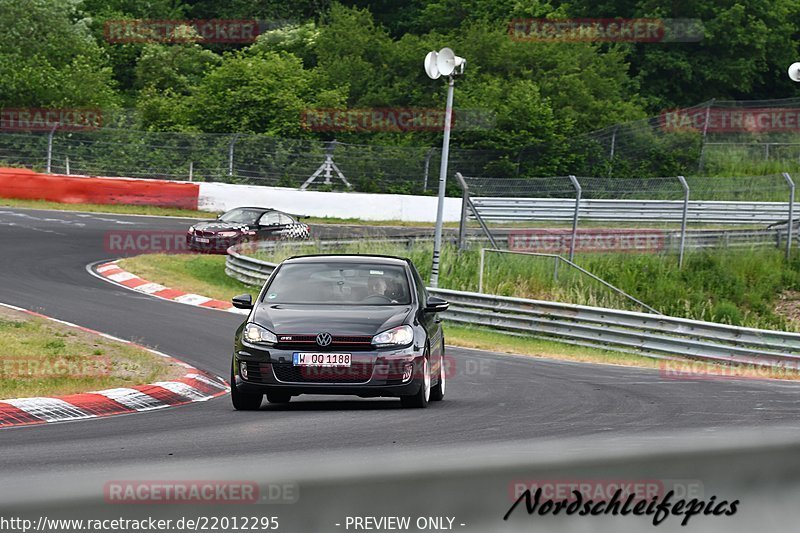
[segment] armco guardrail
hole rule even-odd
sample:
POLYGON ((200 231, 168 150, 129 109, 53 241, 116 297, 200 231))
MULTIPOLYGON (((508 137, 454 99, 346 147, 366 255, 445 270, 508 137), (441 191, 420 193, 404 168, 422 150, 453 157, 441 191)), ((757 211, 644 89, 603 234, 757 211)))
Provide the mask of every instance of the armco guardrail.
MULTIPOLYGON (((572 221, 575 213, 575 199, 495 197, 471 197, 472 203, 485 221, 572 221)), ((624 200, 580 199, 579 219, 606 222, 646 221, 651 222, 682 222, 684 200, 624 200)), ((789 207, 787 202, 694 201, 688 201, 687 221, 691 223, 730 224, 762 224, 787 221, 789 207)))
MULTIPOLYGON (((562 342, 617 351, 639 353, 655 357, 685 356, 706 360, 779 365, 800 361, 800 334, 742 327, 645 313, 442 289, 428 288, 430 293, 448 300, 451 305, 443 317, 451 322, 487 327, 538 338, 557 339, 562 342)), ((235 247, 229 249, 225 273, 247 284, 262 285, 277 265, 242 255, 235 247)))

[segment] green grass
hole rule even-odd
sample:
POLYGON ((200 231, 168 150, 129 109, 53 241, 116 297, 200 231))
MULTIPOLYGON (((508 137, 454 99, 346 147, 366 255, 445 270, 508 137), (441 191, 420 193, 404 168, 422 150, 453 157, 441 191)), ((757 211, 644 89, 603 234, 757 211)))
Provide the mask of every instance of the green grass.
POLYGON ((257 290, 226 275, 224 270, 225 256, 215 255, 184 255, 148 254, 121 260, 119 264, 124 269, 135 273, 144 279, 172 287, 220 300, 229 301, 233 296, 244 293, 252 293, 257 290))
POLYGON ((214 218, 217 214, 193 210, 142 205, 112 204, 70 204, 39 200, 31 200, 0 198, 0 206, 6 207, 72 211, 102 213, 143 215, 200 218, 214 218))
POLYGON ((479 327, 468 327, 459 325, 445 324, 445 336, 447 344, 460 347, 545 358, 556 358, 566 360, 651 368, 659 368, 659 360, 638 355, 579 346, 521 336, 507 334, 479 327))
POLYGON ((704 167, 707 175, 724 177, 737 176, 758 176, 788 172, 793 175, 800 171, 800 167, 798 163, 796 147, 782 147, 770 146, 769 159, 763 146, 727 144, 729 145, 710 145, 706 147, 704 159, 704 167))
POLYGON ((148 383, 180 376, 184 373, 182 368, 140 348, 118 342, 45 319, 31 316, 24 313, 0 307, 0 399, 39 396, 61 395, 148 383))

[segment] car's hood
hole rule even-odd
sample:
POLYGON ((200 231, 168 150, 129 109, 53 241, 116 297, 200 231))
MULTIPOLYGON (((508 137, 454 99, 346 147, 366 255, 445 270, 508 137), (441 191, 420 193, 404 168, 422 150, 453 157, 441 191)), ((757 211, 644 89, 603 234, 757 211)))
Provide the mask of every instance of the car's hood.
POLYGON ((351 306, 329 305, 321 306, 286 304, 262 304, 255 310, 254 321, 277 334, 316 334, 320 332, 328 332, 335 335, 374 335, 380 332, 402 324, 413 307, 409 305, 375 306, 351 306))
POLYGON ((193 225, 196 230, 219 232, 217 231, 230 231, 234 230, 239 231, 245 231, 251 229, 247 224, 226 222, 218 220, 213 221, 201 222, 193 225))

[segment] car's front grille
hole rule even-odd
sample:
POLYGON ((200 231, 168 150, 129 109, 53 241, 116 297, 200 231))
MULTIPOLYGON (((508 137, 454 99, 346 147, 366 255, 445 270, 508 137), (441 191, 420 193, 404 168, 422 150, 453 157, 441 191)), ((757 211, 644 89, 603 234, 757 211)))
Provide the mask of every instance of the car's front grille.
POLYGON ((364 383, 371 380, 374 364, 353 362, 350 367, 323 367, 297 366, 282 364, 273 364, 272 367, 276 378, 281 382, 294 383, 364 383))
POLYGON ((279 334, 276 348, 289 350, 298 349, 320 351, 338 351, 343 349, 356 351, 361 350, 368 350, 372 349, 372 336, 345 335, 334 335, 330 344, 324 347, 320 347, 316 342, 317 334, 309 335, 279 334))

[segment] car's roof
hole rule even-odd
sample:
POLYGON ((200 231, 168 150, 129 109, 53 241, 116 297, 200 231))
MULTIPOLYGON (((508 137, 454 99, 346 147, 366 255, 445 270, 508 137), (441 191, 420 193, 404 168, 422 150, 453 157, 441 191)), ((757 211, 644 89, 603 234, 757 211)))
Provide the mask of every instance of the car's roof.
POLYGON ((249 206, 240 206, 233 208, 228 210, 228 211, 232 211, 238 209, 246 209, 264 211, 269 211, 282 212, 276 209, 272 208, 265 207, 249 206))
POLYGON ((371 264, 402 265, 407 264, 407 260, 399 257, 382 255, 334 254, 315 254, 311 255, 297 256, 286 259, 284 263, 321 263, 325 262, 360 263, 368 262, 371 264))

